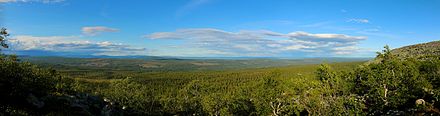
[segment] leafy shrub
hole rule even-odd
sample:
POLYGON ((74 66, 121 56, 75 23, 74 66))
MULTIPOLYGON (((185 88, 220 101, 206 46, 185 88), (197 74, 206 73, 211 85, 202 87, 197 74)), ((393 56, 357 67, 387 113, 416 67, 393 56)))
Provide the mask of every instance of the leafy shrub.
POLYGON ((38 97, 42 97, 57 92, 56 90, 57 80, 62 79, 56 72, 42 69, 36 67, 36 66, 26 62, 19 62, 15 56, 6 56, 2 55, 0 58, 0 72, 1 76, 0 81, 0 94, 3 98, 0 100, 0 104, 4 105, 3 107, 7 106, 16 107, 23 107, 31 105, 31 106, 35 105, 38 106, 38 104, 27 104, 27 101, 32 98, 32 96, 38 97))

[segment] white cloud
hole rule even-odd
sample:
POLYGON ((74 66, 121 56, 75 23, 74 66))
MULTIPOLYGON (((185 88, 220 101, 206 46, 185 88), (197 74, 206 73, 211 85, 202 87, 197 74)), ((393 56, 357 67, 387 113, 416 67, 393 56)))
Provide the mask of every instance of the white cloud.
POLYGON ((66 0, 0 0, 0 3, 20 3, 18 2, 23 3, 30 3, 34 2, 45 3, 56 3, 63 2, 66 0))
POLYGON ((346 21, 348 22, 361 23, 367 23, 371 22, 367 19, 362 19, 352 18, 354 19, 350 19, 346 21))
POLYGON ((350 36, 342 34, 312 34, 305 32, 297 31, 299 32, 295 32, 287 34, 288 37, 297 39, 301 40, 316 41, 320 41, 337 42, 352 42, 356 41, 365 40, 366 38, 367 37, 359 36, 350 36))
MULTIPOLYGON (((244 30, 236 32, 230 32, 222 30, 209 28, 198 28, 194 29, 180 29, 173 32, 158 32, 149 34, 144 36, 145 38, 157 40, 164 39, 180 40, 185 42, 180 45, 181 49, 190 48, 196 48, 199 50, 215 50, 224 53, 235 54, 241 56, 251 56, 255 55, 276 56, 283 54, 288 54, 294 52, 299 52, 308 53, 315 56, 325 56, 338 55, 342 53, 355 54, 358 49, 347 49, 350 48, 355 48, 359 42, 367 39, 367 37, 328 33, 316 34, 298 31, 285 34, 266 30, 252 31, 248 30, 244 30)), ((200 51, 192 51, 196 53, 200 51)))
POLYGON ((95 36, 102 33, 103 32, 118 32, 119 30, 120 29, 113 28, 102 26, 92 26, 90 27, 82 27, 82 29, 81 29, 83 34, 86 35, 91 36, 95 36))
POLYGON ((311 46, 307 46, 299 44, 295 45, 287 46, 283 47, 282 51, 283 50, 300 50, 308 48, 314 48, 311 46))
POLYGON ((18 0, 0 0, 0 3, 15 2, 18 0))
POLYGON ((146 55, 146 48, 137 48, 126 45, 119 43, 114 43, 107 41, 99 42, 95 42, 84 40, 77 36, 35 36, 23 35, 19 35, 11 38, 8 42, 11 46, 9 51, 33 51, 33 50, 53 52, 62 52, 75 54, 96 55, 113 55, 111 56, 118 55, 137 55, 141 54, 146 55))

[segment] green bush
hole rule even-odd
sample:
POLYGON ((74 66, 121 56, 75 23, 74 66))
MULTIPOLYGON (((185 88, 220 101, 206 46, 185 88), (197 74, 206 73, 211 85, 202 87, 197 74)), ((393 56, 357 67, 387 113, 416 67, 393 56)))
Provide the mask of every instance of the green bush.
POLYGON ((411 59, 402 60, 393 55, 387 47, 382 53, 378 53, 378 59, 380 59, 380 63, 374 63, 367 65, 365 65, 355 70, 353 74, 355 86, 355 93, 366 98, 366 105, 368 109, 368 113, 376 115, 381 115, 395 113, 409 113, 411 110, 416 109, 415 102, 418 99, 431 99, 426 97, 430 94, 428 90, 432 90, 433 88, 432 84, 437 82, 428 80, 434 78, 429 74, 439 71, 432 70, 430 71, 426 70, 426 66, 430 66, 423 61, 411 59))
POLYGON ((2 96, 0 103, 5 106, 20 107, 25 107, 31 104, 26 104, 29 97, 33 96, 38 97, 42 97, 52 93, 57 92, 56 85, 56 80, 61 78, 56 72, 42 69, 36 67, 36 66, 26 62, 19 62, 15 56, 8 56, 2 55, 0 58, 0 72, 1 76, 0 81, 0 96, 2 96))

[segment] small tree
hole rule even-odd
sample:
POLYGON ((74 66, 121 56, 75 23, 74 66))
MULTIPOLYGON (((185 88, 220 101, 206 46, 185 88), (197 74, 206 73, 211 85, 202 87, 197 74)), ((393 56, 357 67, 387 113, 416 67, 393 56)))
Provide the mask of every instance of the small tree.
POLYGON ((0 31, 0 46, 2 46, 4 48, 8 48, 9 47, 5 42, 7 38, 9 35, 6 30, 6 28, 2 28, 0 31))
POLYGON ((327 64, 321 64, 320 66, 315 73, 316 73, 317 76, 321 82, 327 82, 333 78, 334 77, 334 73, 331 71, 331 67, 327 64))
POLYGON ((395 55, 391 53, 391 50, 387 44, 385 47, 384 45, 384 50, 381 51, 383 52, 376 52, 377 54, 377 58, 380 58, 381 60, 381 62, 385 62, 393 60, 395 60, 395 55))

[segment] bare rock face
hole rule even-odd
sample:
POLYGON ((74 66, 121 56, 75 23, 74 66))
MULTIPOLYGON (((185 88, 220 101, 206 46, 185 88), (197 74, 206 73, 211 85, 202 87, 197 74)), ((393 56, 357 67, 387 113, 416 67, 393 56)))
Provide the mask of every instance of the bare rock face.
POLYGON ((26 99, 27 102, 33 106, 35 106, 37 108, 41 108, 45 105, 44 102, 40 101, 35 95, 31 94, 29 94, 26 99))
POLYGON ((35 105, 35 111, 39 111, 42 114, 65 115, 91 116, 98 116, 96 115, 105 116, 118 116, 129 113, 130 109, 122 109, 122 106, 117 103, 112 101, 108 99, 103 99, 99 97, 87 94, 78 94, 74 95, 50 96, 40 98, 30 95, 27 99, 28 104, 35 105))

